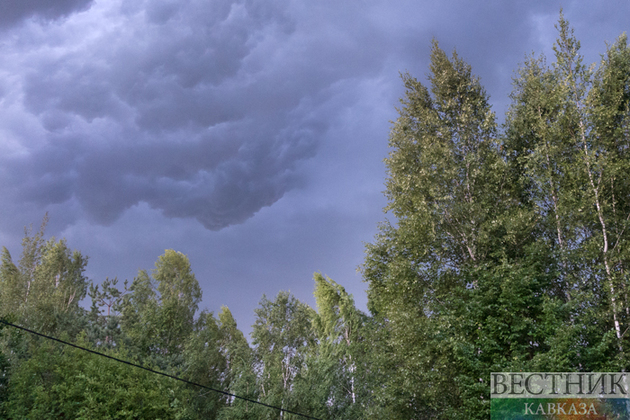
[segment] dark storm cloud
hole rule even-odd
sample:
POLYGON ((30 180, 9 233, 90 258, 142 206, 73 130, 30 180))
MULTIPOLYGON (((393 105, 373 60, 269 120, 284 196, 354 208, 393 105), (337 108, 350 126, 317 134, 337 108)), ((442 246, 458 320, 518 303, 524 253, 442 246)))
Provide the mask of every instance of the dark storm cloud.
MULTIPOLYGON (((507 105, 512 71, 525 54, 553 41, 559 5, 552 2, 422 2, 402 0, 394 3, 376 0, 342 3, 323 0, 309 3, 287 0, 250 1, 206 0, 106 0, 93 2, 60 1, 50 10, 33 0, 9 11, 10 16, 68 17, 51 23, 35 19, 12 29, 0 44, 0 149, 0 191, 9 203, 36 205, 41 212, 52 205, 69 208, 64 220, 84 217, 102 224, 112 223, 128 209, 142 202, 170 217, 193 218, 214 230, 246 220, 263 207, 271 205, 305 180, 304 162, 318 154, 323 137, 343 142, 351 148, 371 147, 360 138, 329 136, 333 117, 360 105, 339 86, 359 88, 367 80, 386 80, 388 91, 403 93, 396 72, 407 70, 424 82, 432 36, 448 51, 455 46, 462 57, 473 65, 501 114, 507 105)), ((579 7, 581 2, 569 2, 565 10, 573 25, 581 26, 579 7)))
POLYGON ((301 181, 295 166, 316 154, 319 139, 328 128, 326 112, 332 102, 341 102, 332 88, 338 80, 374 71, 356 36, 347 33, 341 43, 329 33, 311 33, 312 28, 300 28, 295 17, 287 14, 289 2, 173 1, 95 3, 90 12, 38 31, 33 25, 23 29, 2 52, 17 59, 3 68, 4 107, 15 109, 24 124, 16 127, 6 117, 2 123, 9 137, 2 158, 2 187, 15 201, 36 203, 41 207, 76 200, 90 220, 105 224, 111 223, 130 207, 144 201, 168 217, 193 217, 210 229, 217 229, 246 220, 262 207, 271 205, 301 181))
POLYGON ((69 14, 76 11, 83 10, 89 7, 93 0, 0 0, 0 28, 5 28, 13 25, 25 19, 32 17, 36 17, 46 19, 55 19, 69 14))

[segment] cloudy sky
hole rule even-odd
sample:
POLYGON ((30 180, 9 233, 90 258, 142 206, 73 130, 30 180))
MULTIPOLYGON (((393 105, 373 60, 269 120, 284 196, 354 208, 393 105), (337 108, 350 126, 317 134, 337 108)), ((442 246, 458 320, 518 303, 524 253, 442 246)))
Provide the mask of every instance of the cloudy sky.
POLYGON ((25 225, 38 225, 46 211, 51 216, 47 234, 67 238, 70 247, 89 255, 88 276, 98 283, 106 277, 133 278, 140 268, 150 269, 166 248, 187 253, 204 293, 203 307, 217 312, 223 304, 231 308, 243 330, 249 332, 260 297, 288 290, 312 305, 313 273, 320 270, 346 287, 365 310, 365 286, 355 268, 362 262, 365 241, 371 241, 381 220, 388 133, 403 91, 399 73, 406 71, 425 80, 432 37, 437 39, 444 50, 456 49, 480 77, 500 120, 508 104, 513 72, 528 53, 544 53, 551 58, 557 18, 561 6, 580 40, 587 62, 593 62, 630 24, 630 0, 590 1, 510 1, 262 0, 0 0, 0 241, 18 258, 25 225))

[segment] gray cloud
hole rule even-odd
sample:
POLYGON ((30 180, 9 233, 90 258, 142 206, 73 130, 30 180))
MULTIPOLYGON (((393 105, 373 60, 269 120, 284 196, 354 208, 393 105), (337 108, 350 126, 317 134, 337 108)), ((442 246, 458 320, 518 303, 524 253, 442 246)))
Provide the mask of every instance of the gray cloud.
MULTIPOLYGON (((47 34, 27 33, 28 27, 3 52, 18 59, 0 71, 7 89, 5 105, 21 111, 20 117, 34 125, 35 137, 19 128, 9 131, 18 151, 1 156, 0 187, 15 200, 36 203, 41 207, 76 200, 90 220, 109 225, 130 207, 144 201, 168 217, 194 217, 207 228, 213 230, 246 220, 262 207, 271 205, 301 181, 295 165, 315 155, 320 137, 329 128, 324 113, 331 102, 341 101, 330 88, 340 79, 373 71, 373 66, 361 66, 374 59, 366 56, 356 39, 348 38, 342 45, 325 33, 318 35, 300 27, 286 12, 286 2, 212 1, 189 0, 98 4, 87 13, 70 18, 62 25, 46 28, 47 34)), ((9 127, 7 118, 0 123, 9 127)))
POLYGON ((0 28, 5 28, 13 25, 23 20, 31 17, 35 17, 46 20, 50 20, 69 15, 74 12, 87 9, 94 0, 21 0, 17 1, 13 0, 0 0, 0 10, 3 10, 0 14, 0 28))
MULTIPOLYGON (((55 1, 55 9, 46 10, 45 3, 28 2, 10 12, 17 16, 68 16, 54 24, 35 21, 13 29, 0 45, 4 59, 0 64, 0 191, 10 201, 44 210, 53 205, 70 209, 63 220, 85 217, 97 223, 110 224, 131 207, 143 202, 169 217, 196 219, 211 230, 242 222, 304 182, 303 162, 314 157, 331 128, 332 117, 357 105, 357 99, 348 98, 339 86, 360 86, 365 80, 384 78, 397 87, 397 71, 409 70, 421 80, 426 72, 431 37, 436 37, 447 51, 455 46, 481 77, 500 113, 506 107, 511 73, 524 54, 545 44, 552 28, 542 34, 539 22, 556 21, 558 4, 489 2, 472 7, 469 2, 425 3, 404 0, 395 6, 378 0, 342 4, 324 0, 306 6, 296 1, 158 0, 79 2, 55 1), (85 13, 70 14, 89 7, 85 13)), ((359 139, 343 138, 350 147, 365 147, 359 139)), ((579 13, 579 2, 569 2, 567 13, 579 13)))

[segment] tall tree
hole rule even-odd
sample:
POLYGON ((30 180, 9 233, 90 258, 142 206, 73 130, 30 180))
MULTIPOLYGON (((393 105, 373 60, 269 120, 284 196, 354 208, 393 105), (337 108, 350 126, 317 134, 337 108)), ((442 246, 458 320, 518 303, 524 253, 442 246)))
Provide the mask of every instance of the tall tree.
MULTIPOLYGON (((242 332, 238 328, 230 310, 224 306, 219 314, 219 322, 221 334, 221 351, 225 358, 227 366, 226 390, 233 394, 255 401, 259 400, 261 395, 258 389, 257 374, 256 376, 254 354, 242 332)), ((245 420, 262 418, 267 411, 252 403, 242 399, 234 398, 229 401, 229 406, 223 409, 220 414, 220 420, 245 420)))
POLYGON ((627 272, 630 254, 628 249, 630 209, 630 185, 626 179, 630 169, 628 150, 630 146, 630 49, 624 34, 608 50, 593 78, 593 84, 584 102, 588 110, 575 142, 579 152, 581 167, 589 187, 585 195, 585 215, 591 220, 585 220, 593 234, 583 246, 583 258, 597 261, 592 270, 591 283, 600 283, 607 291, 613 326, 619 347, 624 352, 628 350, 623 338, 630 325, 630 303, 627 296, 628 280, 627 272))
POLYGON ((369 380, 366 356, 372 349, 366 352, 365 327, 367 316, 356 308, 353 298, 340 284, 316 272, 314 276, 315 284, 314 295, 317 307, 317 313, 313 315, 313 325, 317 343, 309 348, 306 359, 307 370, 296 382, 293 392, 301 400, 311 402, 306 411, 314 416, 321 418, 352 419, 362 417, 369 403, 370 388, 372 384, 369 380))
POLYGON ((147 271, 141 270, 130 286, 130 292, 125 296, 122 306, 122 329, 144 355, 163 356, 167 358, 176 357, 182 353, 184 344, 194 330, 194 319, 202 295, 200 287, 191 269, 189 260, 184 254, 171 250, 166 250, 164 254, 158 258, 151 276, 147 271))
POLYGON ((496 142, 496 123, 485 92, 469 66, 455 52, 450 59, 434 41, 431 57, 430 89, 408 74, 403 79, 407 91, 390 135, 391 152, 386 160, 388 174, 386 195, 389 200, 387 208, 396 218, 396 225, 387 222, 383 223, 375 244, 368 245, 363 271, 368 286, 369 309, 383 320, 382 340, 386 340, 390 359, 382 361, 384 370, 394 369, 382 388, 384 405, 391 406, 395 416, 405 417, 430 416, 440 412, 453 392, 447 390, 449 379, 455 376, 455 365, 449 362, 449 351, 443 335, 450 331, 443 315, 453 302, 462 299, 462 293, 478 287, 476 279, 462 275, 463 271, 482 265, 492 255, 495 232, 499 227, 494 222, 502 200, 503 169, 496 142))
POLYGON ((117 286, 118 278, 111 279, 107 278, 99 285, 90 284, 88 294, 92 303, 89 315, 88 336, 91 342, 98 346, 103 346, 111 348, 121 343, 120 318, 120 312, 122 303, 125 296, 128 291, 128 283, 125 279, 124 285, 124 289, 120 290, 117 286))
POLYGON ((181 348, 182 344, 191 333, 194 327, 194 319, 202 294, 199 284, 191 268, 189 260, 184 254, 171 250, 166 250, 164 254, 158 258, 152 275, 157 282, 157 290, 160 296, 161 308, 160 320, 163 326, 161 340, 166 351, 175 352, 181 348))
POLYGON ((388 209, 395 217, 397 223, 383 222, 375 242, 367 246, 367 257, 361 269, 368 284, 368 305, 379 327, 376 331, 377 342, 388 356, 375 359, 374 366, 384 374, 382 385, 374 390, 382 410, 377 416, 403 418, 486 418, 489 412, 488 377, 493 369, 510 366, 520 369, 529 365, 539 348, 544 348, 544 330, 555 323, 553 305, 547 305, 542 297, 553 285, 553 277, 545 273, 549 266, 537 262, 533 255, 545 262, 543 249, 534 241, 538 230, 535 211, 520 198, 527 196, 518 182, 517 169, 507 164, 487 95, 468 65, 455 52, 450 59, 434 42, 432 53, 428 88, 409 75, 402 76, 407 92, 390 135, 391 152, 386 160, 388 175, 386 195, 389 200, 388 209))
MULTIPOLYGON (((222 390, 230 388, 230 378, 226 356, 223 351, 223 335, 219 323, 212 313, 203 311, 194 324, 194 328, 187 341, 183 352, 185 368, 182 373, 185 379, 210 388, 222 390)), ((191 396, 187 403, 187 409, 191 418, 216 419, 219 413, 225 406, 228 401, 224 395, 214 392, 210 392, 206 389, 194 386, 188 386, 191 396)))
MULTIPOLYGON (((627 252, 625 248, 630 211, 627 198, 630 191, 623 175, 628 172, 628 95, 630 75, 628 68, 628 49, 624 35, 609 49, 598 68, 586 67, 579 52, 580 44, 562 13, 557 27, 559 36, 554 48, 556 62, 548 67, 543 57, 530 59, 520 68, 512 97, 513 101, 506 123, 506 149, 509 162, 523 187, 523 201, 528 202, 541 222, 538 240, 554 256, 557 275, 555 296, 565 295, 566 327, 554 337, 557 353, 570 354, 569 366, 581 369, 599 369, 607 364, 616 352, 624 353, 624 331, 629 324, 626 295, 627 283, 627 252), (616 344, 611 346, 610 336, 615 338, 616 344)), ((620 369, 625 357, 618 357, 620 369)))
POLYGON ((23 242, 23 251, 18 265, 14 264, 8 249, 2 248, 2 263, 0 267, 0 316, 11 315, 21 323, 45 333, 59 333, 63 331, 74 336, 83 327, 76 322, 84 311, 78 303, 87 295, 88 281, 84 274, 88 259, 77 251, 71 251, 63 239, 58 241, 54 238, 45 241, 43 237, 47 221, 46 217, 38 231, 33 236, 30 230, 26 230, 23 242))
MULTIPOLYGON (((303 411, 304 402, 294 398, 291 393, 296 377, 302 375, 302 371, 306 368, 305 361, 308 348, 314 344, 315 338, 312 326, 312 321, 314 310, 287 292, 280 292, 272 302, 263 295, 259 308, 255 309, 256 315, 256 320, 253 326, 252 341, 255 348, 255 366, 259 379, 260 400, 264 403, 299 412, 303 411)), ((258 418, 278 418, 278 413, 265 408, 265 413, 258 418)), ((284 412, 280 412, 280 417, 284 419, 284 412)))

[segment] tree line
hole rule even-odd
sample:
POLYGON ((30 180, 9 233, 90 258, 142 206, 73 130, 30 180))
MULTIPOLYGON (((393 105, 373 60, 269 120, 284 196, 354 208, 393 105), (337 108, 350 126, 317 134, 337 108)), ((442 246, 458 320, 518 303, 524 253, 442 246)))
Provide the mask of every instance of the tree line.
MULTIPOLYGON (((273 300, 263 296, 257 309, 250 344, 239 329, 229 309, 223 306, 218 314, 199 310, 202 292, 186 255, 169 249, 157 259, 153 271, 141 270, 131 283, 107 279, 97 286, 84 276, 87 258, 77 251, 71 251, 64 240, 45 239, 43 225, 36 233, 26 232, 22 254, 16 264, 7 249, 3 247, 0 271, 0 312, 4 320, 65 341, 217 390, 317 418, 356 418, 366 394, 360 332, 367 316, 356 309, 353 299, 343 287, 321 274, 315 274, 316 311, 287 292, 280 292, 273 300), (89 311, 78 304, 87 296, 92 300, 89 311)), ((0 324, 0 347, 0 413, 3 418, 20 419, 41 418, 254 419, 299 417, 241 399, 167 378, 0 324)))
MULTIPOLYGON (((84 276, 87 257, 69 249, 64 240, 44 239, 44 227, 25 235, 21 257, 16 262, 3 247, 0 268, 0 315, 2 319, 212 388, 321 419, 488 419, 490 402, 489 382, 492 371, 624 371, 630 369, 630 301, 628 296, 630 260, 630 53, 625 34, 609 45, 597 65, 585 66, 573 31, 561 13, 552 64, 543 56, 528 56, 515 73, 511 104, 502 125, 498 124, 479 79, 455 51, 449 57, 434 40, 427 84, 405 73, 402 77, 406 91, 390 133, 386 183, 387 213, 360 269, 368 288, 368 314, 357 309, 353 299, 340 284, 318 273, 314 277, 315 309, 286 292, 260 300, 249 343, 226 306, 217 314, 199 309, 202 293, 186 255, 167 249, 151 271, 141 270, 131 282, 106 279, 97 285, 84 276), (87 295, 92 302, 89 311, 79 304, 87 295)), ((0 325, 0 418, 298 419, 295 415, 156 375, 0 325)))

